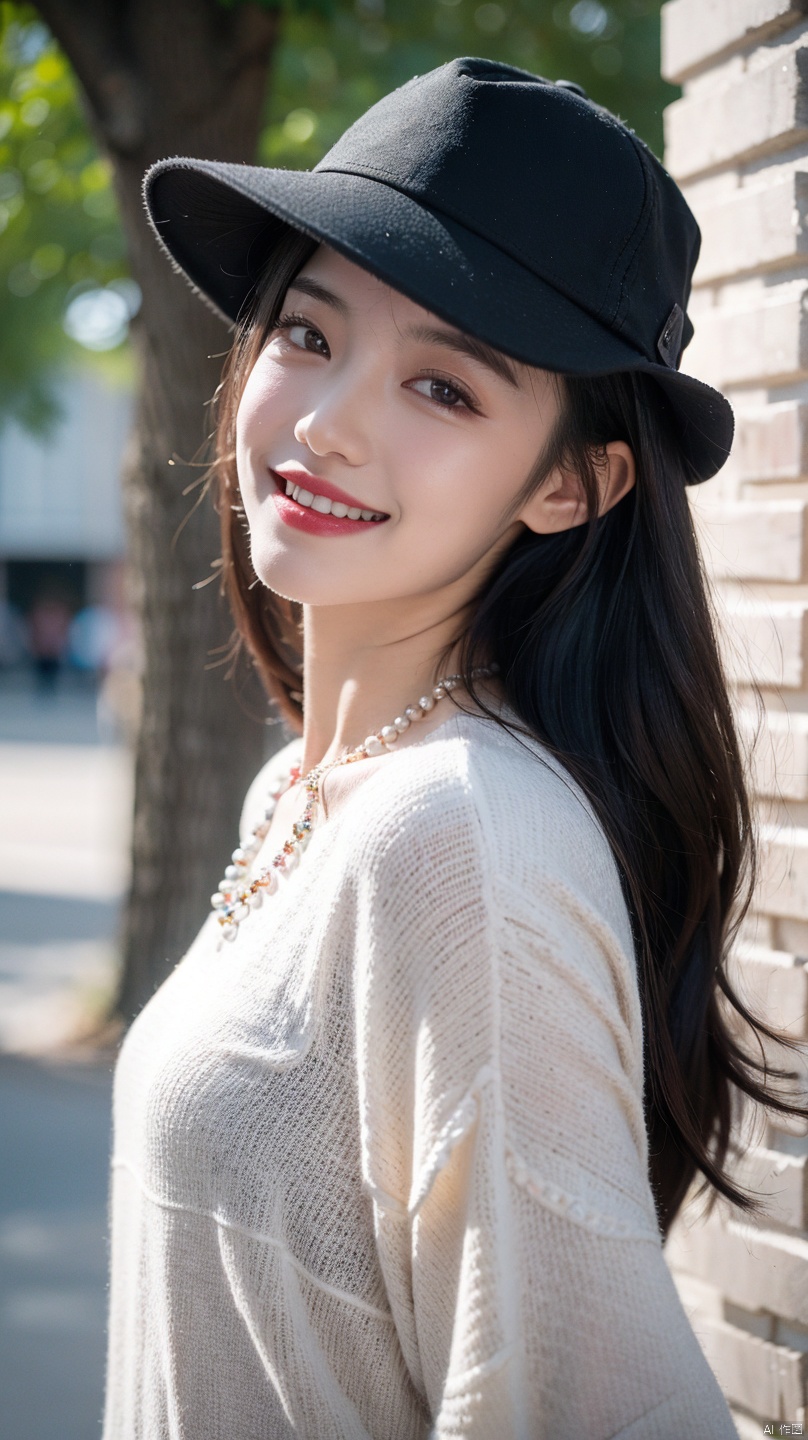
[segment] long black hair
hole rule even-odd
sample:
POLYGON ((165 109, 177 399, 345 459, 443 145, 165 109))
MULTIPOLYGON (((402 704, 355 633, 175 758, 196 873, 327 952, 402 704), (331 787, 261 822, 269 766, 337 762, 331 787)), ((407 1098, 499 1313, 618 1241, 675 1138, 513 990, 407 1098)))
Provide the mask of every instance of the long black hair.
MULTIPOLYGON (((637 372, 593 377, 556 376, 561 407, 556 427, 514 506, 516 510, 558 465, 578 475, 587 504, 587 521, 558 535, 538 535, 525 529, 486 582, 471 620, 436 663, 436 678, 457 644, 469 692, 480 707, 502 724, 473 684, 472 669, 496 659, 508 701, 524 728, 560 760, 589 798, 612 847, 631 919, 644 1024, 645 1108, 652 1185, 661 1233, 665 1237, 697 1171, 702 1173, 713 1204, 719 1192, 748 1213, 763 1208, 729 1178, 726 1163, 737 1115, 732 1102, 745 1096, 784 1114, 808 1117, 808 1111, 768 1082, 798 1076, 750 1053, 740 1043, 739 1024, 794 1051, 798 1043, 751 1013, 728 980, 727 956, 752 894, 755 875, 755 842, 742 755, 718 648, 708 590, 686 493, 687 472, 668 402, 652 378, 637 372), (625 440, 636 458, 637 484, 607 513, 598 519, 598 468, 606 444, 625 440)), ((235 460, 235 417, 247 375, 275 324, 288 284, 317 247, 317 241, 291 230, 278 248, 230 352, 217 396, 216 456, 211 471, 222 530, 222 583, 235 618, 232 657, 246 648, 280 713, 295 732, 301 730, 302 607, 259 585, 252 567, 235 460)))
POLYGON ((756 849, 742 753, 720 658, 707 585, 687 495, 688 474, 667 400, 651 377, 636 372, 594 377, 558 377, 562 406, 557 429, 524 490, 529 495, 557 465, 578 474, 589 506, 587 523, 557 535, 522 534, 481 596, 463 643, 460 668, 469 674, 484 654, 497 657, 508 700, 529 732, 557 756, 585 791, 613 848, 632 922, 644 1019, 646 1106, 651 1178, 661 1231, 666 1235, 698 1169, 713 1188, 709 1209, 719 1192, 747 1212, 762 1209, 729 1179, 725 1166, 740 1109, 732 1105, 733 1091, 788 1114, 808 1111, 768 1087, 767 1078, 799 1078, 748 1052, 739 1044, 738 1019, 769 1040, 797 1049, 795 1042, 752 1014, 727 978, 727 957, 754 890, 756 849), (637 467, 637 485, 599 519, 597 465, 607 442, 618 439, 630 444, 637 467))

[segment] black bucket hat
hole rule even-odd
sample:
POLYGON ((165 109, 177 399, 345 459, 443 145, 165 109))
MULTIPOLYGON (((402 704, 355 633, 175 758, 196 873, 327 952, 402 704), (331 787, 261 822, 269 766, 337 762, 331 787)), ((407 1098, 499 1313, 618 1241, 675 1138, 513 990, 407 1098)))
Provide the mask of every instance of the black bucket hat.
POLYGON ((680 189, 648 148, 631 130, 569 82, 555 83, 516 67, 478 58, 459 58, 411 80, 379 101, 348 129, 312 170, 300 171, 180 157, 159 160, 144 175, 144 197, 148 216, 162 246, 203 297, 230 323, 244 316, 279 237, 292 227, 321 240, 447 322, 530 365, 578 375, 640 370, 654 377, 669 400, 693 481, 708 479, 723 465, 732 444, 734 415, 724 395, 678 369, 682 352, 694 333, 686 309, 701 236, 680 189))

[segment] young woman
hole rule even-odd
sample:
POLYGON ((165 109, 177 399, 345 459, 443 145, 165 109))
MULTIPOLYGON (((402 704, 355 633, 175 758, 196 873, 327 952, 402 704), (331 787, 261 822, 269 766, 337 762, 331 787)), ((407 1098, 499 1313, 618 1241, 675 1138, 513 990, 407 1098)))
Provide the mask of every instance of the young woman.
POLYGON ((311 173, 181 159, 162 161, 146 176, 147 213, 173 260, 237 330, 218 400, 217 478, 225 579, 239 635, 295 738, 261 770, 246 799, 241 837, 197 940, 130 1029, 116 1068, 110 1343, 105 1438, 500 1440, 671 1440, 738 1433, 669 1276, 662 1244, 695 1174, 742 1209, 755 1208, 726 1172, 733 1099, 742 1092, 786 1112, 799 1107, 760 1084, 762 1065, 738 1039, 738 1020, 776 1039, 731 990, 724 959, 751 880, 752 836, 741 762, 685 492, 718 469, 731 445, 732 415, 723 396, 678 371, 699 231, 678 189, 639 139, 574 88, 485 60, 464 58, 411 81, 367 112, 311 173))

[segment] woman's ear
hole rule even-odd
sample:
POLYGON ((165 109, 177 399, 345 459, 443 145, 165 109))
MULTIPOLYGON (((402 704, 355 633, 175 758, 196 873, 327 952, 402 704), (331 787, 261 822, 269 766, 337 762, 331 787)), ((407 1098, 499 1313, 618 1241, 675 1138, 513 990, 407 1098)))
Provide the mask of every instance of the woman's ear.
MULTIPOLYGON (((587 517, 585 493, 579 476, 572 471, 555 469, 515 517, 536 533, 558 533, 584 523, 587 517)), ((636 481, 636 467, 633 452, 624 441, 612 441, 605 446, 596 461, 596 470, 599 492, 598 516, 603 515, 628 493, 636 481)))

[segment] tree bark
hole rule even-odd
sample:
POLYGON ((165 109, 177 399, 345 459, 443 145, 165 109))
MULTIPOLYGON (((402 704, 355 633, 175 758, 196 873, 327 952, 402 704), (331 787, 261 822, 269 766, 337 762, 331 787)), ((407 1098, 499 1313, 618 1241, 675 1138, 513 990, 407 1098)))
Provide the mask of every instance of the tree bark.
POLYGON ((123 480, 131 570, 144 654, 142 719, 136 748, 133 878, 124 913, 121 974, 111 1016, 128 1024, 184 952, 208 912, 209 897, 237 839, 239 812, 246 788, 268 750, 265 702, 254 680, 241 700, 225 680, 221 660, 232 626, 216 582, 194 591, 220 553, 217 518, 209 497, 192 512, 197 492, 182 493, 203 472, 197 459, 212 427, 208 405, 218 381, 229 332, 166 261, 147 224, 141 190, 144 171, 157 158, 175 155, 254 161, 260 131, 270 62, 278 32, 279 13, 248 2, 226 9, 214 0, 43 0, 37 7, 74 68, 84 93, 90 126, 114 167, 114 181, 133 275, 144 296, 132 333, 140 371, 134 423, 124 463, 123 480))

